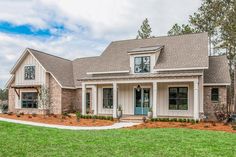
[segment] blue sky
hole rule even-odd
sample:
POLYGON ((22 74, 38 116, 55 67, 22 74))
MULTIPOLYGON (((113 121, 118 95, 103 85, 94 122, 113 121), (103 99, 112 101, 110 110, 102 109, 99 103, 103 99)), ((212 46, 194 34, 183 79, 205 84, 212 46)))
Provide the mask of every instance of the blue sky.
POLYGON ((111 41, 125 39, 131 39, 136 37, 139 28, 144 18, 148 18, 153 31, 152 34, 156 36, 165 35, 174 23, 187 23, 189 15, 196 11, 201 4, 201 0, 148 0, 143 3, 143 0, 100 0, 98 1, 90 0, 19 0, 15 1, 1 0, 0 3, 0 88, 3 88, 10 76, 9 71, 22 53, 24 49, 28 47, 40 50, 56 55, 70 59, 89 56, 100 55, 102 52, 111 41))

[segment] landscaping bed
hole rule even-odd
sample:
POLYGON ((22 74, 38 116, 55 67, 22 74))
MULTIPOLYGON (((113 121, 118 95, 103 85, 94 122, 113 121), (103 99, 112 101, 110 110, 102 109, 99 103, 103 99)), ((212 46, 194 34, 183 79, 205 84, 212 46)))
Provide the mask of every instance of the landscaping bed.
POLYGON ((151 122, 153 121, 148 121, 148 122, 140 124, 141 125, 132 126, 134 127, 129 127, 129 129, 135 129, 152 128, 185 128, 201 130, 207 130, 220 131, 231 132, 236 133, 236 129, 235 131, 230 124, 228 125, 223 124, 225 123, 207 122, 193 122, 195 123, 187 122, 167 122, 159 121, 151 122))
MULTIPOLYGON (((0 114, 0 117, 12 119, 19 120, 35 122, 48 124, 52 124, 70 126, 107 126, 111 125, 115 123, 115 121, 111 120, 91 119, 84 119, 88 117, 80 118, 78 122, 76 116, 66 115, 48 115, 46 116, 42 115, 38 115, 32 114, 34 115, 25 114, 21 115, 17 114, 10 114, 12 115, 6 114, 0 114)), ((103 118, 105 119, 105 117, 103 118)))

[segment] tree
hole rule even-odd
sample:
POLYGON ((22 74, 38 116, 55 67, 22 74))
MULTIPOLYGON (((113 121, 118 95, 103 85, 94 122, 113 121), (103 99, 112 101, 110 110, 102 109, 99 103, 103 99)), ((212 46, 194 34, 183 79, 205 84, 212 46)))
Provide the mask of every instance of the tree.
MULTIPOLYGON (((231 104, 233 104, 234 94, 234 69, 236 61, 236 52, 235 48, 236 44, 236 7, 236 0, 202 0, 202 4, 198 11, 189 17, 189 26, 196 32, 208 32, 209 37, 210 55, 215 54, 213 55, 222 54, 226 54, 229 62, 230 73, 231 79, 231 104), (212 45, 214 51, 212 53, 212 45)), ((174 25, 168 33, 169 35, 176 34, 182 34, 182 29, 179 25, 174 25)), ((235 108, 236 110, 236 105, 235 108)))
POLYGON ((0 89, 0 100, 7 100, 8 98, 8 90, 6 89, 0 89))
POLYGON ((212 45, 214 50, 217 44, 219 44, 218 37, 218 33, 220 25, 221 22, 220 22, 223 15, 223 13, 221 9, 222 0, 203 0, 203 1, 200 8, 199 8, 197 12, 196 12, 192 15, 190 15, 189 23, 190 21, 190 23, 196 31, 201 32, 208 32, 209 39, 209 43, 210 49, 209 47, 210 53, 210 57, 212 54, 212 45))
POLYGON ((168 31, 168 34, 169 36, 174 35, 180 35, 194 33, 197 32, 187 24, 188 25, 183 24, 182 26, 179 26, 177 23, 173 25, 170 31, 168 31))
POLYGON ((151 32, 152 32, 151 28, 149 24, 149 22, 147 18, 144 18, 146 19, 142 22, 142 26, 141 24, 139 31, 138 29, 138 34, 136 38, 139 39, 139 38, 144 39, 152 37, 151 36, 151 32))
POLYGON ((40 95, 39 102, 39 108, 41 108, 43 112, 44 117, 49 113, 52 106, 51 107, 52 101, 51 103, 49 88, 45 87, 47 86, 42 86, 40 90, 40 92, 39 97, 40 95))

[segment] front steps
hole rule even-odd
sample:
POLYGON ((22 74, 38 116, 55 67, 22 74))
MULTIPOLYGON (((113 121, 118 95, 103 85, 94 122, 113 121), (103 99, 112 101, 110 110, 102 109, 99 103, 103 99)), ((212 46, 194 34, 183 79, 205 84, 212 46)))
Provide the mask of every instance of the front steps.
POLYGON ((129 122, 138 123, 142 123, 143 121, 143 117, 146 117, 144 116, 122 116, 124 117, 120 118, 120 122, 129 122))

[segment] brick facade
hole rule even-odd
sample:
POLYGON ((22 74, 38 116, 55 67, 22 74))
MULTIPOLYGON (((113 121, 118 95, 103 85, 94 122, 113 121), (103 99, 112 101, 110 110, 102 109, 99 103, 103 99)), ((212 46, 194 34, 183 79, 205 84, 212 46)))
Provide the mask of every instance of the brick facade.
POLYGON ((72 89, 62 89, 62 112, 71 112, 76 111, 75 104, 76 94, 76 90, 72 89))
MULTIPOLYGON (((15 112, 15 93, 14 89, 10 87, 8 91, 8 110, 11 112, 15 112)), ((11 84, 14 85, 14 82, 11 84)))
POLYGON ((222 86, 212 87, 208 86, 210 87, 204 87, 204 115, 206 115, 210 121, 211 120, 215 121, 217 120, 215 114, 215 108, 220 105, 220 106, 227 105, 227 88, 226 86, 222 86), (213 88, 218 88, 219 90, 219 100, 220 101, 216 102, 211 101, 211 89, 213 88))

